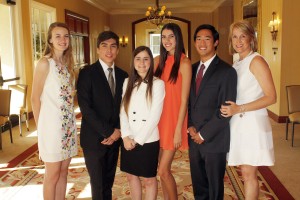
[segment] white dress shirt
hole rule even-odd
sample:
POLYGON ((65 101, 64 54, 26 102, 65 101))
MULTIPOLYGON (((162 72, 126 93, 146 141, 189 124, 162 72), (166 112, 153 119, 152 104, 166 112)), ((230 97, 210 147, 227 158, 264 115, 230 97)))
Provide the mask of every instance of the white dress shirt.
POLYGON ((100 59, 99 60, 99 61, 102 67, 104 72, 107 79, 108 81, 108 77, 109 73, 108 68, 114 68, 113 69, 112 74, 115 82, 115 77, 114 62, 113 65, 110 67, 104 62, 100 59))

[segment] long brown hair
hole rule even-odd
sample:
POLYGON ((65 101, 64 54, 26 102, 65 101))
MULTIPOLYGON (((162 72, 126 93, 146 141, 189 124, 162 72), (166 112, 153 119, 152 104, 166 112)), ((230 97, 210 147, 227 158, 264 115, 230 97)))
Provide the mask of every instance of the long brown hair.
POLYGON ((148 102, 151 104, 152 100, 152 91, 154 75, 153 73, 154 69, 154 61, 152 53, 149 47, 143 46, 138 46, 133 52, 132 59, 131 57, 131 62, 130 75, 129 75, 127 87, 122 101, 126 114, 128 115, 128 108, 130 103, 132 92, 135 87, 139 87, 143 81, 144 82, 147 83, 147 87, 145 97, 146 97, 148 102), (134 63, 134 59, 141 51, 146 51, 150 57, 150 67, 144 79, 138 74, 136 69, 135 68, 134 63))
MULTIPOLYGON (((186 53, 185 52, 182 33, 180 28, 177 24, 173 23, 168 23, 163 26, 161 33, 162 35, 163 30, 167 29, 172 31, 175 37, 176 43, 175 51, 174 56, 174 62, 168 81, 169 81, 174 84, 175 84, 177 80, 181 57, 182 53, 186 53)), ((159 64, 155 72, 155 76, 156 76, 160 78, 162 74, 165 67, 165 63, 167 59, 168 53, 164 47, 162 43, 162 38, 161 40, 160 49, 160 53, 159 64)))
POLYGON ((74 69, 73 71, 74 63, 74 59, 72 53, 72 49, 71 40, 70 31, 68 27, 65 23, 59 22, 55 22, 50 25, 48 30, 47 37, 46 47, 43 54, 44 56, 48 55, 52 58, 53 58, 54 52, 53 44, 49 42, 52 38, 52 33, 53 29, 57 27, 61 27, 67 29, 68 33, 70 39, 68 47, 63 53, 63 63, 66 64, 68 72, 69 72, 70 76, 70 83, 73 83, 74 77, 74 69))

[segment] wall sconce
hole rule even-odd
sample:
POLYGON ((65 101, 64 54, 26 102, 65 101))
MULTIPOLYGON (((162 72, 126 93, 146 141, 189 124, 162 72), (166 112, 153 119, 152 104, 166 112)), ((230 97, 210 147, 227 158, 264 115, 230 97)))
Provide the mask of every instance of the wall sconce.
POLYGON ((123 36, 119 38, 119 42, 120 46, 125 47, 127 46, 128 42, 128 37, 127 36, 123 36))
POLYGON ((276 14, 276 12, 272 12, 272 19, 269 23, 268 28, 269 26, 271 30, 270 31, 272 36, 272 40, 275 41, 276 41, 277 33, 278 33, 278 29, 280 21, 277 17, 276 14))
POLYGON ((16 0, 7 0, 7 4, 14 5, 16 5, 16 1, 15 3, 16 0))

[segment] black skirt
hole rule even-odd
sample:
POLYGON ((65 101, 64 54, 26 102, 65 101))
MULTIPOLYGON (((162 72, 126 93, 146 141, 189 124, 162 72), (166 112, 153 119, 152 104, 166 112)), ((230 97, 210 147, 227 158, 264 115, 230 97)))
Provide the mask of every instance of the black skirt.
POLYGON ((149 178, 154 177, 156 176, 157 172, 158 161, 159 151, 159 141, 157 141, 150 143, 146 143, 142 146, 138 145, 133 149, 129 151, 128 151, 124 148, 124 144, 122 142, 121 151, 121 160, 120 167, 121 171, 131 174, 136 176, 149 178))

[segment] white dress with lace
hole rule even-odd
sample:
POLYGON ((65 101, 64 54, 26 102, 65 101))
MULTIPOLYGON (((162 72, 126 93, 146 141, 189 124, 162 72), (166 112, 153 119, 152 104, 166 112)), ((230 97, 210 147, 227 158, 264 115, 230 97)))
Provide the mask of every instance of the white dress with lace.
MULTIPOLYGON (((234 166, 239 165, 266 166, 270 166, 274 165, 274 155, 272 131, 267 111, 264 107, 263 109, 247 112, 241 117, 239 113, 232 117, 230 121, 231 138, 230 143, 230 150, 228 156, 228 165, 234 166)), ((257 53, 253 53, 240 61, 236 61, 233 65, 237 72, 238 77, 237 92, 237 104, 239 105, 251 102, 263 96, 263 91, 256 79, 249 69, 252 59, 256 56, 261 56, 257 53)))
POLYGON ((37 130, 38 134, 38 145, 40 158, 45 162, 56 162, 64 160, 77 155, 77 145, 76 124, 74 112, 73 95, 73 87, 69 80, 70 75, 65 67, 59 67, 52 58, 49 58, 49 72, 45 81, 43 91, 40 98, 41 104, 37 130))

